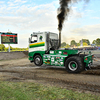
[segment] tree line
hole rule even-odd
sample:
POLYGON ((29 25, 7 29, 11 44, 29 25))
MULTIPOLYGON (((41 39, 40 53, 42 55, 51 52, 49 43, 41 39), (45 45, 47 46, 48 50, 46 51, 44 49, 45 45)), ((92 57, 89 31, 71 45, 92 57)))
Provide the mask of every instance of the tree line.
MULTIPOLYGON (((81 40, 77 43, 75 40, 71 40, 70 44, 68 44, 65 42, 61 43, 61 47, 64 48, 74 47, 81 46, 82 43, 83 46, 87 46, 90 45, 90 41, 87 39, 83 39, 81 40)), ((10 50, 13 51, 28 51, 28 47, 26 48, 14 48, 10 46, 10 50)), ((100 38, 95 39, 97 40, 93 40, 92 44, 95 46, 100 46, 100 38)), ((5 47, 5 45, 4 44, 0 44, 0 51, 8 51, 9 47, 5 47)))
MULTIPOLYGON (((10 46, 10 49, 12 51, 28 51, 28 47, 26 48, 16 48, 18 47, 14 48, 10 46)), ((4 44, 0 44, 0 51, 4 51, 7 52, 9 48, 9 47, 5 47, 5 45, 4 44)))
POLYGON ((64 48, 62 47, 66 48, 73 47, 77 47, 82 45, 83 46, 87 46, 91 45, 95 46, 100 46, 100 38, 95 39, 97 40, 93 40, 92 44, 89 43, 91 42, 87 39, 83 39, 78 42, 78 44, 75 40, 71 40, 70 44, 68 44, 65 42, 61 43, 61 47, 64 48))

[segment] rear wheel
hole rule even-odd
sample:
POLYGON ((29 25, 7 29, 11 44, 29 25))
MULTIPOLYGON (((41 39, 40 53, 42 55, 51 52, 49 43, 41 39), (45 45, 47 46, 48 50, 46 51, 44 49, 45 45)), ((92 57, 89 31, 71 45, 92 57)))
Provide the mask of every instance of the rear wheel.
POLYGON ((43 64, 42 57, 40 55, 36 55, 34 58, 34 62, 36 66, 41 66, 43 64))
POLYGON ((76 56, 71 56, 73 57, 68 58, 65 63, 65 65, 67 72, 72 73, 77 73, 81 72, 84 68, 84 66, 80 57, 76 56))
POLYGON ((86 63, 84 61, 84 57, 88 55, 85 54, 81 54, 80 57, 82 61, 83 66, 84 66, 82 70, 85 70, 86 66, 86 63))

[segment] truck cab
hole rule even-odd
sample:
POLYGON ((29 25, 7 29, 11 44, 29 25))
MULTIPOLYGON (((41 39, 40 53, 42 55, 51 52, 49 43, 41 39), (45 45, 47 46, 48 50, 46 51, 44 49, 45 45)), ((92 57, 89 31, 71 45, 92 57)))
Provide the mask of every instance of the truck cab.
POLYGON ((58 41, 58 34, 54 33, 46 32, 41 32, 35 33, 34 31, 32 35, 31 33, 31 37, 29 39, 29 52, 38 51, 46 51, 52 49, 56 49, 54 48, 52 47, 55 46, 56 46, 57 49, 58 41), (55 43, 56 41, 56 45, 55 43))

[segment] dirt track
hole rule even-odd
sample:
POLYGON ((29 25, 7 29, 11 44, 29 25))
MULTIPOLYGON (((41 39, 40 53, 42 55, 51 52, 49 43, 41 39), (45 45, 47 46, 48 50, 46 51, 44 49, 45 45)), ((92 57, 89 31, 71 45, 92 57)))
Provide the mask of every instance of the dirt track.
POLYGON ((100 63, 98 59, 95 61, 95 65, 94 65, 91 70, 85 71, 79 74, 70 74, 66 72, 65 68, 56 67, 52 67, 48 66, 49 67, 44 66, 40 67, 36 67, 34 64, 29 62, 28 58, 22 58, 24 59, 19 59, 3 61, 0 61, 0 80, 7 81, 29 81, 43 84, 48 85, 52 85, 60 87, 69 89, 76 90, 80 92, 86 92, 86 93, 90 92, 94 94, 100 94, 100 65, 97 66, 96 64, 98 64, 100 63))

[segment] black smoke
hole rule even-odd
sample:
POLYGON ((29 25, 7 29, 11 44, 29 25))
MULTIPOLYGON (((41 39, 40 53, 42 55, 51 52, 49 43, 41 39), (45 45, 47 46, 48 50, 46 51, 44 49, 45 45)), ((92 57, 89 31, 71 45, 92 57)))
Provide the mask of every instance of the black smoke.
MULTIPOLYGON (((76 3, 80 1, 83 1, 81 0, 59 0, 60 7, 58 9, 58 16, 57 14, 58 22, 58 29, 60 33, 61 33, 61 32, 65 18, 69 16, 68 15, 70 11, 70 9, 69 4, 74 3, 72 2, 76 3)), ((88 3, 90 1, 88 0, 82 0, 86 2, 84 3, 88 3)))

